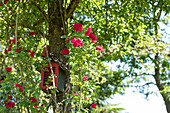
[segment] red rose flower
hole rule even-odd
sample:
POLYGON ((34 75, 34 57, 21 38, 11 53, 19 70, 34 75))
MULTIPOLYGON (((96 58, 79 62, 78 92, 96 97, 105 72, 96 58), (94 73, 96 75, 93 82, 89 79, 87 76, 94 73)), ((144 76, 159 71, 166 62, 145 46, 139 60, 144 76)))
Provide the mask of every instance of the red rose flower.
POLYGON ((67 55, 71 52, 67 49, 63 49, 62 52, 63 55, 67 55))
POLYGON ((27 69, 30 69, 30 66, 28 66, 27 69))
POLYGON ((21 52, 20 49, 16 48, 15 51, 16 52, 20 53, 21 52))
POLYGON ((34 32, 30 32, 29 35, 30 36, 36 35, 35 34, 34 32))
POLYGON ((92 104, 92 108, 96 108, 96 105, 94 104, 92 104))
POLYGON ((74 26, 73 31, 74 29, 77 33, 77 31, 82 31, 83 29, 83 28, 81 23, 75 23, 74 26))
POLYGON ((74 43, 73 44, 74 47, 78 47, 79 44, 76 42, 74 43))
POLYGON ((7 0, 5 0, 4 3, 5 4, 9 1, 7 0))
POLYGON ((97 41, 97 37, 93 34, 95 33, 90 33, 89 36, 90 40, 91 38, 93 42, 96 43, 97 41))
POLYGON ((13 7, 9 7, 9 10, 13 9, 11 8, 13 7))
POLYGON ((71 42, 74 43, 76 42, 76 39, 74 38, 72 38, 71 42))
POLYGON ((14 107, 15 105, 15 103, 11 102, 9 102, 5 104, 6 108, 10 107, 14 107))
POLYGON ((87 100, 87 98, 84 99, 87 100))
POLYGON ((11 44, 11 40, 7 41, 10 43, 8 44, 11 44))
POLYGON ((33 57, 34 57, 35 52, 31 51, 30 56, 33 57))
POLYGON ((73 95, 78 96, 77 92, 76 94, 73 95))
POLYGON ((37 102, 37 100, 33 97, 32 97, 28 100, 31 100, 33 102, 37 102))
POLYGON ((87 31, 90 32, 92 31, 91 28, 87 28, 87 31))
POLYGON ((18 87, 22 87, 19 83, 15 83, 14 86, 18 87))
POLYGON ((1 4, 0 4, 1 7, 3 5, 1 4))
POLYGON ((34 105, 35 108, 37 108, 37 105, 34 105))
POLYGON ((89 36, 89 32, 87 30, 85 33, 85 36, 89 36))
POLYGON ((65 41, 68 43, 69 41, 69 39, 65 41))
POLYGON ((12 70, 12 68, 6 68, 7 72, 11 72, 12 70))
POLYGON ((12 39, 12 40, 15 45, 15 38, 12 39))
POLYGON ((24 50, 24 52, 32 52, 29 50, 24 50))
POLYGON ((82 47, 83 45, 82 41, 80 44, 79 42, 79 46, 82 47))
POLYGON ((77 39, 76 40, 77 43, 81 43, 81 39, 79 38, 77 39))
POLYGON ((40 110, 37 111, 40 112, 40 110))
POLYGON ((0 55, 1 59, 3 56, 4 55, 0 55))
POLYGON ((12 100, 12 96, 9 96, 5 98, 10 98, 8 99, 12 100))
POLYGON ((7 54, 7 50, 5 48, 4 54, 7 54))
POLYGON ((8 51, 11 51, 11 48, 9 48, 8 51))
POLYGON ((21 43, 18 41, 17 44, 18 45, 21 43))
POLYGON ((23 88, 21 88, 20 87, 19 92, 23 92, 23 88))
POLYGON ((18 40, 22 37, 17 37, 17 41, 18 40))
POLYGON ((88 76, 84 76, 83 79, 85 81, 89 80, 88 79, 88 76))
POLYGON ((10 47, 11 49, 13 45, 12 44, 8 46, 10 47))
POLYGON ((100 46, 98 46, 95 48, 102 52, 104 52, 106 50, 100 46))

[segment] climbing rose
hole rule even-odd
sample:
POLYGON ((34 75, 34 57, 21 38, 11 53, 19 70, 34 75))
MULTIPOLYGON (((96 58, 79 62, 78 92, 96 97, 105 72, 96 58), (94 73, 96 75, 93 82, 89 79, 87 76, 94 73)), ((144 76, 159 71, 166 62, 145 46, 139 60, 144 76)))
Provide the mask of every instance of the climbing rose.
POLYGON ((73 44, 74 47, 78 47, 79 44, 76 42, 74 43, 73 44))
POLYGON ((19 92, 23 92, 23 88, 21 88, 20 87, 19 92))
POLYGON ((5 4, 9 1, 7 0, 5 0, 4 3, 5 4))
POLYGON ((11 49, 13 45, 12 44, 8 46, 10 47, 11 49))
POLYGON ((41 110, 38 110, 39 113, 41 110))
POLYGON ((62 52, 63 55, 67 55, 71 52, 67 49, 63 49, 62 52))
POLYGON ((88 79, 88 76, 84 76, 83 79, 85 81, 89 80, 88 79))
POLYGON ((37 102, 37 100, 33 97, 32 97, 28 100, 32 100, 32 102, 37 102))
POLYGON ((30 56, 33 57, 34 57, 35 52, 31 51, 30 56))
POLYGON ((73 31, 74 29, 77 33, 77 31, 82 31, 83 29, 83 28, 81 23, 75 23, 74 26, 73 31))
POLYGON ((37 108, 37 105, 34 105, 35 108, 37 108))
POLYGON ((10 43, 8 44, 11 44, 11 40, 7 41, 10 43))
POLYGON ((68 43, 69 41, 69 39, 65 41, 68 43))
POLYGON ((76 42, 76 39, 74 38, 72 38, 71 42, 74 43, 76 42))
POLYGON ((76 94, 73 95, 78 96, 77 92, 76 94))
POLYGON ((80 44, 79 42, 79 46, 82 47, 83 45, 82 41, 80 44))
POLYGON ((87 98, 84 99, 87 100, 87 98))
POLYGON ((12 40, 15 45, 15 38, 12 39, 12 40))
POLYGON ((97 49, 102 52, 104 52, 106 50, 100 46, 96 46, 96 50, 97 49))
POLYGON ((24 52, 32 52, 29 50, 24 50, 24 52))
POLYGON ((9 102, 5 104, 6 108, 13 107, 15 106, 15 103, 11 102, 9 102))
POLYGON ((16 52, 20 53, 21 52, 20 49, 16 48, 15 51, 16 52))
POLYGON ((17 44, 18 45, 21 43, 18 41, 17 44))
POLYGON ((5 98, 10 98, 8 99, 12 100, 12 96, 9 96, 5 98))
POLYGON ((3 56, 4 55, 0 55, 1 59, 3 56))
POLYGON ((11 8, 13 7, 9 7, 9 10, 13 9, 11 8))
POLYGON ((77 41, 75 42, 80 43, 81 41, 81 39, 79 38, 75 40, 77 41))
POLYGON ((9 48, 8 51, 11 51, 11 48, 9 48))
POLYGON ((14 86, 18 87, 22 87, 19 83, 15 83, 14 86))
POLYGON ((92 31, 91 28, 87 28, 87 31, 90 32, 92 31))
POLYGON ((7 51, 6 48, 4 54, 7 54, 7 51))
POLYGON ((28 66, 27 69, 30 69, 30 66, 28 66))
POLYGON ((85 34, 85 36, 89 36, 89 31, 86 31, 85 34))
POLYGON ((90 33, 89 36, 90 40, 91 38, 93 42, 96 43, 97 41, 97 37, 93 34, 95 33, 90 33))
POLYGON ((78 47, 78 46, 82 47, 83 45, 83 43, 82 43, 80 38, 77 39, 73 38, 71 42, 72 42, 74 47, 78 47))
POLYGON ((34 32, 30 32, 29 35, 30 36, 36 35, 35 34, 34 32))
POLYGON ((1 4, 0 4, 1 7, 3 5, 1 4))
POLYGON ((22 37, 17 37, 17 41, 18 40, 22 37))
POLYGON ((7 72, 11 72, 12 70, 12 68, 6 68, 7 72))
POLYGON ((96 105, 94 104, 92 104, 92 108, 96 108, 96 105))

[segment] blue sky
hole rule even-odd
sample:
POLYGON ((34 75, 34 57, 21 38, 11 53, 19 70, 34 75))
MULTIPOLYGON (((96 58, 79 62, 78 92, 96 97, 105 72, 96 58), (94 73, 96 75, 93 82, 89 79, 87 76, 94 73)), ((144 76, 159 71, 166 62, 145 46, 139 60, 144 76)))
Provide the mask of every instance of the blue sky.
MULTIPOLYGON (((115 94, 117 95, 112 96, 112 99, 107 99, 107 103, 108 102, 112 104, 119 104, 118 107, 121 107, 127 109, 120 112, 118 113, 167 113, 165 105, 163 99, 159 93, 159 91, 156 96, 156 94, 152 94, 147 98, 150 100, 146 100, 144 95, 137 92, 133 93, 134 88, 128 88, 126 91, 125 95, 115 94)), ((157 88, 153 86, 154 87, 150 87, 154 89, 152 90, 157 90, 157 88)))

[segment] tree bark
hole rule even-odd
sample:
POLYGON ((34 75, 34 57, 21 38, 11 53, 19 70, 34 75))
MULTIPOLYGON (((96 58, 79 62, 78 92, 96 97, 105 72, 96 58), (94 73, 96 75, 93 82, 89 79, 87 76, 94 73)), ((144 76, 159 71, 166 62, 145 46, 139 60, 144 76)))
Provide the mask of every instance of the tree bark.
MULTIPOLYGON (((59 61, 63 63, 62 64, 66 66, 67 61, 68 63, 68 58, 64 57, 65 56, 61 54, 61 51, 64 49, 66 49, 66 46, 65 39, 61 38, 60 37, 66 33, 66 29, 65 29, 66 27, 63 16, 64 16, 64 13, 63 0, 57 0, 53 1, 54 2, 48 4, 48 8, 49 22, 49 33, 48 37, 49 41, 50 53, 54 54, 59 61)), ((57 98, 57 102, 61 102, 63 100, 64 96, 62 95, 55 97, 57 98)), ((63 112, 63 108, 65 108, 65 105, 64 102, 62 107, 61 105, 57 112, 63 112)), ((56 108, 54 100, 52 103, 53 106, 53 110, 56 111, 56 108)), ((70 111, 69 109, 65 110, 69 113, 70 111)), ((66 82, 68 82, 67 80, 66 82)))
POLYGON ((162 91, 164 88, 160 80, 159 64, 159 57, 158 53, 156 53, 155 58, 155 73, 154 78, 156 82, 157 88, 158 86, 159 91, 161 94, 165 103, 166 109, 168 113, 170 113, 170 100, 168 94, 167 95, 164 91, 163 93, 162 91))

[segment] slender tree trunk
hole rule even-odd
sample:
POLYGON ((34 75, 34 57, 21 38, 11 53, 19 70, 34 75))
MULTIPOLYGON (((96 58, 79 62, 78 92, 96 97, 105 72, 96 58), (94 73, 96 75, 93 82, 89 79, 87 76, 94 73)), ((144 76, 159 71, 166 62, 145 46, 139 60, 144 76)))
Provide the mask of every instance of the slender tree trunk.
POLYGON ((164 91, 163 93, 162 91, 164 88, 160 80, 160 75, 159 68, 160 70, 159 65, 159 58, 158 53, 156 53, 155 58, 155 73, 154 78, 156 82, 157 88, 158 86, 159 91, 161 94, 165 103, 166 109, 168 113, 170 113, 170 100, 168 94, 167 95, 164 91))

